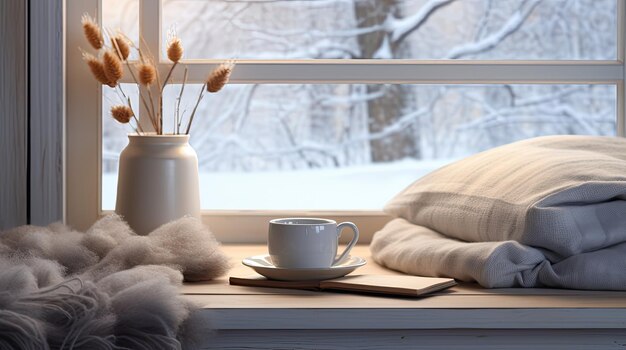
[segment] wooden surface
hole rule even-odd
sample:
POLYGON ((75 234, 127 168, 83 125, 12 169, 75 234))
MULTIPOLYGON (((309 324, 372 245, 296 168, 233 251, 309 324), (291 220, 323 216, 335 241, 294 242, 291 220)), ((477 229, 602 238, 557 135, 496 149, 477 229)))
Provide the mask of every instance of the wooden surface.
POLYGON ((29 10, 30 16, 30 167, 30 224, 45 225, 62 219, 63 211, 62 188, 62 162, 63 92, 64 87, 63 66, 63 1, 35 0, 30 0, 29 10))
MULTIPOLYGON (((623 349, 626 345, 626 293, 622 292, 545 289, 484 289, 474 284, 465 283, 425 298, 410 298, 358 295, 334 292, 317 292, 296 290, 231 286, 226 283, 229 275, 246 276, 255 272, 239 263, 244 257, 266 253, 266 246, 258 245, 222 247, 232 258, 233 268, 228 276, 206 283, 185 284, 181 291, 187 299, 203 307, 200 317, 206 319, 206 331, 197 333, 201 349, 521 349, 623 349)), ((353 273, 358 274, 397 274, 372 262, 367 246, 356 246, 352 254, 368 259, 368 264, 353 273)))
POLYGON ((28 72, 27 59, 28 55, 27 8, 27 1, 0 1, 0 44, 2 51, 0 55, 0 190, 0 229, 26 224, 28 219, 27 206, 27 193, 28 111, 28 72))
MULTIPOLYGON (((245 257, 265 252, 265 246, 224 246, 225 251, 232 257, 234 266, 229 275, 212 282, 184 284, 181 291, 186 298, 200 305, 213 315, 212 323, 220 329, 319 329, 326 328, 359 329, 431 329, 454 328, 514 329, 533 328, 563 328, 626 329, 626 293, 606 291, 584 291, 549 289, 484 289, 474 284, 465 283, 425 298, 409 298, 351 294, 338 292, 319 292, 284 289, 260 288, 228 285, 227 277, 232 275, 241 277, 255 274, 252 270, 239 263, 245 257)), ((371 258, 367 246, 356 246, 352 253, 368 260, 367 265, 355 271, 354 274, 399 274, 376 264, 371 258)))

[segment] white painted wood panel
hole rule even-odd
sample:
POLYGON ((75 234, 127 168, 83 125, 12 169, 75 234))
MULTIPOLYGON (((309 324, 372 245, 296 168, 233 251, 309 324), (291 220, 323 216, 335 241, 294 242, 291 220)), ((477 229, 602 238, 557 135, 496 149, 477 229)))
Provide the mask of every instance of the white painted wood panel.
MULTIPOLYGON (((96 0, 66 0, 66 93, 66 153, 65 168, 66 172, 65 181, 67 185, 65 191, 65 199, 68 210, 66 214, 66 222, 77 229, 86 229, 97 219, 100 212, 100 180, 101 130, 102 124, 100 116, 102 105, 102 87, 91 75, 87 66, 83 61, 79 47, 90 47, 83 35, 80 19, 85 12, 93 14, 99 7, 100 2, 96 0)), ((97 11, 100 15, 103 11, 97 11)))
POLYGON ((623 349, 626 344, 626 334, 622 331, 598 330, 570 330, 566 331, 556 330, 489 330, 475 331, 454 329, 433 331, 411 330, 385 331, 348 331, 328 329, 316 331, 284 330, 278 331, 218 331, 210 337, 205 338, 202 349, 324 349, 328 350, 335 349, 393 350, 398 349, 471 349, 475 350, 489 349, 498 350, 505 349, 532 350, 548 349, 581 350, 623 349))
MULTIPOLYGON (((266 84, 279 84, 326 83, 331 84, 356 83, 429 84, 487 84, 510 83, 552 83, 582 84, 595 83, 612 84, 622 80, 624 65, 618 61, 487 61, 473 60, 469 61, 387 60, 360 59, 356 60, 274 60, 270 61, 252 60, 239 60, 229 82, 237 84, 261 83, 266 84)), ((189 68, 189 83, 202 83, 209 72, 219 64, 221 60, 188 60, 180 66, 189 68)), ((172 76, 172 82, 182 82, 184 69, 177 69, 172 76)), ((159 68, 162 72, 167 71, 169 64, 161 64, 159 68)), ((122 82, 132 82, 132 78, 126 76, 122 82)))
POLYGON ((0 229, 26 224, 28 219, 27 206, 27 188, 28 116, 28 74, 27 59, 28 55, 27 6, 27 1, 0 1, 0 44, 3 52, 0 56, 0 79, 2 88, 0 90, 0 229))
POLYGON ((335 292, 322 292, 306 296, 292 295, 186 295, 186 298, 207 309, 241 309, 251 312, 272 308, 287 313, 292 309, 340 309, 344 310, 351 309, 361 310, 376 309, 397 309, 401 310, 412 309, 531 309, 619 309, 624 318, 620 322, 626 326, 626 298, 622 296, 617 297, 599 296, 585 296, 584 292, 577 296, 515 295, 496 295, 492 296, 482 295, 439 295, 422 298, 394 298, 377 296, 357 295, 335 292))
MULTIPOLYGON (((618 329, 626 334, 626 309, 616 309, 563 308, 558 305, 551 308, 537 308, 529 303, 525 305, 513 305, 508 309, 486 308, 485 303, 476 303, 469 298, 456 299, 473 306, 464 308, 458 304, 448 305, 442 303, 430 304, 431 308, 416 307, 412 308, 395 308, 383 307, 363 309, 356 309, 352 307, 344 308, 337 304, 328 305, 328 309, 302 308, 276 308, 276 303, 265 304, 269 296, 256 296, 257 303, 265 305, 261 308, 219 309, 218 301, 223 305, 232 304, 234 298, 228 300, 214 296, 217 302, 211 307, 205 307, 204 311, 215 329, 234 330, 248 329, 263 330, 298 329, 306 330, 321 329, 449 329, 618 329)), ((323 300, 319 300, 318 307, 324 307, 323 300)))
MULTIPOLYGON (((301 211, 203 211, 202 221, 211 228, 219 241, 227 243, 265 243, 267 239, 268 222, 272 219, 283 217, 300 217, 304 216, 328 218, 338 222, 349 221, 354 223, 359 227, 360 233, 359 243, 369 243, 375 233, 393 218, 381 212, 367 211, 360 212, 301 211)), ((351 235, 345 234, 339 239, 345 243, 350 239, 351 235)))
POLYGON ((62 219, 63 213, 62 187, 63 153, 63 88, 63 1, 30 0, 30 156, 30 224, 45 225, 62 219))
POLYGON ((617 120, 616 124, 617 130, 617 135, 622 137, 626 136, 626 88, 625 84, 626 76, 626 0, 619 0, 617 3, 617 16, 618 20, 617 25, 617 48, 618 60, 624 67, 621 78, 623 78, 617 84, 617 104, 616 108, 617 116, 617 120))

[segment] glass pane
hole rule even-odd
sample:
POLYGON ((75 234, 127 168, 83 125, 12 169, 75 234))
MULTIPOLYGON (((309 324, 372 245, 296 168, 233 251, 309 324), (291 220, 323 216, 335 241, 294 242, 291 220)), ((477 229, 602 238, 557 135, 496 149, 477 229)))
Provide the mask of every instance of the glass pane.
POLYGON ((184 43, 186 58, 294 59, 315 58, 402 58, 425 59, 532 59, 616 60, 617 27, 616 22, 616 0, 461 0, 443 1, 409 0, 380 1, 372 0, 285 0, 263 1, 197 0, 162 0, 162 36, 165 43, 168 30, 174 28, 184 43))
POLYGON ((130 125, 126 124, 120 124, 111 117, 111 107, 124 104, 125 96, 129 97, 131 101, 131 106, 139 119, 139 99, 137 84, 121 84, 121 87, 111 88, 107 86, 103 86, 102 112, 102 175, 102 208, 106 210, 114 209, 115 205, 117 185, 117 172, 120 152, 126 147, 128 141, 127 134, 133 132, 134 121, 130 121, 130 125))
MULTIPOLYGON (((206 209, 297 210, 342 210, 379 209, 394 195, 417 178, 454 160, 503 144, 540 135, 565 134, 616 135, 616 89, 614 85, 329 85, 228 85, 219 94, 209 94, 201 103, 191 131, 191 142, 199 157, 202 207, 206 209)), ((114 208, 116 173, 115 157, 127 140, 124 133, 111 131, 114 124, 104 121, 103 153, 112 156, 103 171, 103 208, 114 208)), ((171 129, 174 107, 180 86, 173 85, 165 91, 165 126, 171 129)), ((185 126, 200 86, 188 85, 180 105, 185 126)))
MULTIPOLYGON (((139 46, 139 0, 102 0, 102 25, 108 37, 107 30, 114 34, 120 32, 127 36, 135 45, 139 46)), ((132 59, 137 59, 137 53, 132 49, 130 57, 132 59)))

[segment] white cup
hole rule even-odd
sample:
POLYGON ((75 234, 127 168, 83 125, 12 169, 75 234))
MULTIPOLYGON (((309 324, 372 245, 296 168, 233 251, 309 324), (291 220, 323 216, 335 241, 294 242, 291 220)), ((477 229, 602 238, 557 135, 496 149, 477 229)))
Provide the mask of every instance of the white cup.
POLYGON ((357 226, 349 221, 338 224, 333 220, 314 218, 283 218, 271 220, 269 225, 268 248, 272 263, 277 267, 286 268, 328 268, 342 262, 359 239, 359 232, 357 226), (337 257, 338 240, 342 230, 347 227, 351 228, 354 236, 344 251, 337 257))

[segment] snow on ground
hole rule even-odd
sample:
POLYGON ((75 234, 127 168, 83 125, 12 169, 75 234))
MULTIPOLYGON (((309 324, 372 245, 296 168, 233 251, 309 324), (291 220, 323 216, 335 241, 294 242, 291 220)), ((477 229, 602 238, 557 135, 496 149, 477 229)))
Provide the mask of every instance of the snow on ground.
MULTIPOLYGON (((451 162, 453 160, 434 160, 430 161, 405 160, 397 162, 329 169, 243 173, 228 172, 200 173, 201 204, 203 209, 230 210, 380 210, 388 200, 415 180, 438 168, 451 162)), ((102 180, 102 206, 104 210, 114 210, 117 181, 117 173, 104 173, 102 180)))

